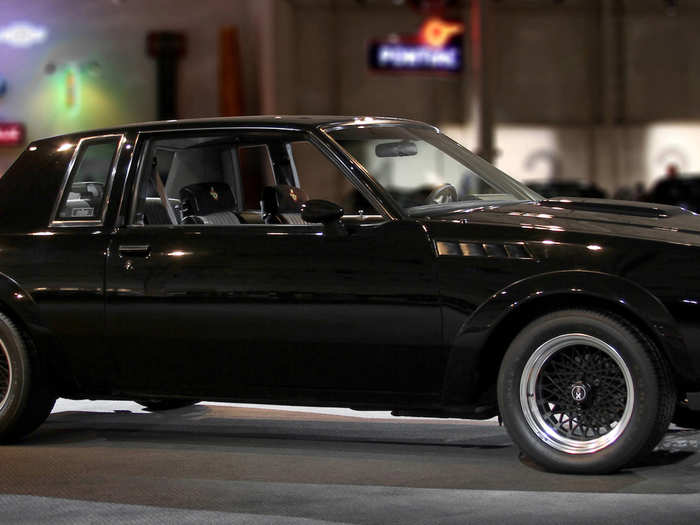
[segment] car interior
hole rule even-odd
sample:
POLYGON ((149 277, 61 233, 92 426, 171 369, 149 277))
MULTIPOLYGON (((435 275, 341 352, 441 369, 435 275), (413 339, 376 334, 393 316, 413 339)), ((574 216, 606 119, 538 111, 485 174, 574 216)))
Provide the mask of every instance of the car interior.
POLYGON ((70 186, 69 192, 59 214, 59 219, 87 218, 91 218, 97 215, 101 202, 103 201, 104 187, 103 183, 96 181, 88 182, 73 182, 70 186))
POLYGON ((69 184, 59 208, 58 220, 87 219, 96 219, 101 212, 105 195, 105 186, 110 168, 115 154, 118 143, 117 139, 89 141, 81 147, 75 169, 71 171, 69 184))
MULTIPOLYGON (((298 167, 294 154, 298 139, 259 142, 224 139, 220 137, 155 140, 147 147, 145 160, 141 165, 137 195, 134 204, 132 223, 140 225, 235 225, 244 224, 307 225, 301 216, 302 205, 311 198, 325 198, 331 200, 322 187, 311 197, 300 186, 298 167)), ((361 218, 366 221, 382 220, 358 191, 351 186, 341 204, 348 216, 357 216, 356 204, 362 201, 361 218)), ((323 165, 305 162, 305 170, 317 172, 329 171, 329 165, 335 173, 326 178, 326 184, 335 177, 343 179, 343 184, 350 184, 334 165, 319 152, 316 156, 323 159, 323 165)), ((314 181, 314 172, 307 180, 314 181)))

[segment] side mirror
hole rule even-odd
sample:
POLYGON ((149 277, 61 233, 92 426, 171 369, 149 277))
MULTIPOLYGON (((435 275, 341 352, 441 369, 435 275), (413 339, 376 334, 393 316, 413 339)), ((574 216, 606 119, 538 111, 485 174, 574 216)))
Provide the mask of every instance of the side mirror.
POLYGON ((310 200, 302 205, 301 216, 304 221, 311 223, 322 223, 324 226, 325 234, 330 238, 341 238, 346 237, 348 233, 341 219, 344 212, 343 208, 331 202, 323 200, 310 200))
POLYGON ((311 223, 321 223, 327 225, 339 222, 342 217, 344 212, 342 208, 334 203, 324 200, 310 200, 302 205, 301 216, 304 221, 311 223))

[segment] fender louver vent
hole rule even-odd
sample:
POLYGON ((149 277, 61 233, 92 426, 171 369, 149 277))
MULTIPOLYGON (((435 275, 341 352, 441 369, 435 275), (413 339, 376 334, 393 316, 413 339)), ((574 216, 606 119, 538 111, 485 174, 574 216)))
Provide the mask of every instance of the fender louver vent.
POLYGON ((523 243, 490 243, 468 242, 440 241, 436 241, 435 245, 439 256, 454 256, 477 257, 503 258, 520 259, 532 259, 532 256, 523 243))

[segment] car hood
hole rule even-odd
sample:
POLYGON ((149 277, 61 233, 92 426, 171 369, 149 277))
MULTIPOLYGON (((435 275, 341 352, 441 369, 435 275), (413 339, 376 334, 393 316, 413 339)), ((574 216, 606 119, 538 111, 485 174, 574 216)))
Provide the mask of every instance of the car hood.
POLYGON ((633 237, 686 244, 700 245, 700 215, 675 206, 627 201, 586 198, 559 198, 535 202, 499 203, 489 203, 482 206, 454 208, 439 214, 432 210, 429 214, 430 220, 508 226, 515 226, 523 228, 564 232, 568 231, 585 233, 633 237))

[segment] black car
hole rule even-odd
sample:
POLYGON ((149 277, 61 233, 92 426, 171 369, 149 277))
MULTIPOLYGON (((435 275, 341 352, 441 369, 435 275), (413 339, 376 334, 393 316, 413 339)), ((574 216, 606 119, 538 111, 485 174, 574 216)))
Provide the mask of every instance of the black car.
POLYGON ((651 202, 667 204, 678 206, 694 212, 700 212, 700 177, 696 175, 681 177, 670 178, 663 178, 654 185, 646 196, 644 200, 651 202))
POLYGON ((560 196, 579 197, 606 198, 605 192, 603 191, 594 184, 585 184, 578 181, 550 181, 552 182, 539 183, 541 182, 525 183, 529 188, 545 198, 552 198, 560 196))
POLYGON ((587 473, 613 471, 651 451, 673 420, 697 426, 700 383, 700 217, 677 207, 592 199, 546 200, 426 124, 401 119, 336 117, 258 117, 148 123, 34 141, 0 180, 0 437, 6 442, 31 432, 48 416, 56 397, 134 399, 154 409, 181 406, 203 399, 393 410, 394 414, 485 419, 499 415, 523 452, 550 470, 587 473))

